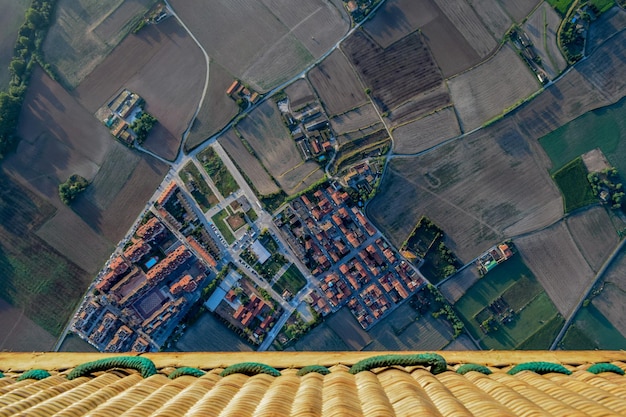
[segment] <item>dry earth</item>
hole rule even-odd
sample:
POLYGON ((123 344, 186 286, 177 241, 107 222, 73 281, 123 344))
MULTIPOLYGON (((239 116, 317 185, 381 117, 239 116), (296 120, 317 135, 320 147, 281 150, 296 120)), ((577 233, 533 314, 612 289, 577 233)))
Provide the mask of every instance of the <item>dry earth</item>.
POLYGON ((14 307, 0 298, 0 333, 2 336, 0 339, 0 350, 4 351, 21 352, 48 351, 52 350, 56 342, 56 338, 27 317, 21 309, 14 307))
POLYGON ((524 261, 542 285, 561 314, 566 318, 570 316, 582 296, 588 289, 595 277, 593 272, 578 249, 564 222, 559 222, 553 226, 517 239, 514 242, 524 261))
POLYGON ((466 268, 449 279, 442 284, 439 289, 446 299, 453 304, 457 302, 467 291, 475 283, 480 279, 477 269, 473 265, 466 268))
POLYGON ((364 28, 368 33, 381 47, 385 48, 409 34, 431 22, 440 12, 437 6, 431 0, 387 0, 383 5, 369 21, 364 24, 364 28))
POLYGON ((389 112, 386 118, 389 126, 396 127, 402 125, 421 117, 429 114, 434 111, 445 107, 450 104, 450 97, 448 89, 444 82, 438 87, 423 93, 401 105, 389 112))
POLYGON ((528 16, 536 6, 542 2, 542 0, 499 0, 504 9, 505 9, 512 18, 514 22, 522 22, 526 16, 528 16))
POLYGON ((317 100, 317 98, 311 87, 306 79, 298 79, 287 87, 284 91, 287 95, 289 99, 289 104, 292 111, 300 108, 307 104, 317 100))
POLYGON ((449 80, 448 84, 453 102, 460 117, 463 131, 468 131, 478 127, 500 114, 506 109, 528 97, 540 88, 538 81, 525 64, 507 44, 495 56, 479 66, 471 70, 449 80))
POLYGON ((331 126, 334 132, 338 135, 349 132, 352 132, 381 122, 375 109, 372 104, 368 103, 353 110, 334 117, 330 119, 331 126))
POLYGON ((597 307, 611 322, 622 334, 626 336, 626 251, 622 251, 615 259, 604 275, 603 282, 603 290, 599 295, 593 298, 593 305, 597 307))
POLYGON ((626 28, 626 10, 622 9, 618 7, 614 7, 603 15, 591 25, 588 36, 586 46, 586 53, 588 54, 592 52, 600 45, 609 38, 618 32, 626 28))
POLYGON ((477 14, 482 20, 487 28, 497 40, 502 39, 504 35, 513 23, 510 17, 502 7, 498 0, 467 0, 477 14))
POLYGON ((439 144, 446 140, 457 136, 461 133, 455 112, 452 107, 447 107, 443 109, 417 120, 398 127, 393 130, 392 134, 394 141, 394 153, 403 154, 413 154, 423 151, 439 144))
POLYGON ((575 243, 585 259, 589 264, 593 271, 597 272, 609 255, 619 243, 619 238, 605 207, 601 206, 596 206, 569 216, 566 220, 567 226, 572 236, 575 243))

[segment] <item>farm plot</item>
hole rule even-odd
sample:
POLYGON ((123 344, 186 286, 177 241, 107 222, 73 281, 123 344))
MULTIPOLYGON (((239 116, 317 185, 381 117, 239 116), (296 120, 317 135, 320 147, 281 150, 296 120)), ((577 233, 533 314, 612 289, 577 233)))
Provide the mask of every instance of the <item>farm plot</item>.
POLYGON ((432 114, 419 119, 396 128, 391 132, 394 140, 394 153, 407 154, 417 153, 423 151, 441 143, 447 139, 457 136, 461 133, 455 113, 452 107, 447 107, 432 114))
POLYGON ((511 26, 513 22, 510 16, 505 11, 498 0, 468 0, 468 2, 482 20, 488 30, 492 33, 496 40, 500 40, 511 26))
POLYGON ((512 18, 514 22, 522 22, 542 0, 499 0, 504 9, 505 9, 512 18))
POLYGON ((387 0, 370 20, 364 24, 364 28, 367 32, 381 47, 385 48, 432 21, 441 13, 438 7, 430 0, 387 0))
POLYGON ((557 32, 562 18, 545 2, 533 12, 523 26, 524 30, 531 40, 541 60, 542 66, 546 71, 550 79, 553 79, 566 68, 567 63, 557 45, 557 32))
POLYGON ((556 186, 547 174, 545 165, 535 158, 533 145, 520 135, 515 124, 506 119, 468 136, 462 141, 455 141, 420 156, 392 158, 378 194, 367 206, 368 217, 398 246, 404 241, 412 226, 421 216, 427 216, 447 234, 446 245, 464 262, 470 261, 492 245, 508 237, 549 225, 562 216, 562 201, 556 186))
POLYGON ((201 163, 218 190, 222 197, 226 197, 238 190, 239 188, 238 184, 222 160, 212 147, 208 147, 207 149, 198 154, 197 159, 201 163))
POLYGON ((626 133, 626 98, 614 105, 591 111, 564 125, 540 139, 540 143, 552 161, 553 170, 559 169, 572 159, 595 148, 600 148, 610 163, 621 172, 626 172, 626 144, 622 139, 626 133))
POLYGON ((586 53, 589 54, 595 50, 599 46, 608 39, 615 34, 626 27, 626 10, 615 6, 614 8, 600 16, 600 18, 593 22, 590 27, 586 43, 586 53))
POLYGON ((564 166, 553 174, 553 178, 563 195, 564 205, 564 209, 566 213, 570 212, 576 209, 592 204, 597 203, 598 199, 595 195, 587 178, 588 172, 581 158, 579 157, 564 166))
POLYGON ((24 315, 24 310, 12 306, 4 300, 0 299, 0 331, 4 337, 0 344, 1 351, 25 352, 40 351, 52 351, 56 341, 55 337, 24 315))
POLYGON ((580 309, 575 320, 568 330, 561 343, 562 348, 569 350, 592 350, 596 349, 613 350, 621 350, 626 344, 626 339, 596 307, 592 304, 587 307, 580 309))
POLYGON ((566 226, 565 222, 559 222, 551 227, 515 240, 516 245, 520 254, 546 291, 560 312, 565 318, 571 315, 581 296, 593 281, 594 274, 576 245, 566 226))
POLYGON ((59 352, 77 352, 81 353, 86 352, 92 352, 97 354, 98 350, 90 344, 82 339, 78 335, 69 332, 63 341, 59 349, 59 352))
POLYGON ((258 159, 253 156, 237 135, 232 127, 225 134, 220 137, 219 142, 240 170, 252 184, 256 190, 261 195, 268 195, 276 193, 280 190, 272 178, 261 164, 258 159))
POLYGON ((285 88, 284 93, 288 96, 289 100, 289 105, 292 111, 295 111, 301 108, 307 104, 317 100, 317 98, 311 87, 306 79, 298 79, 287 87, 285 88))
POLYGON ((451 22, 459 31, 481 58, 485 57, 496 48, 497 43, 492 35, 485 27, 473 8, 464 0, 433 0, 445 14, 451 22))
POLYGON ((480 278, 477 269, 474 267, 470 266, 459 272, 439 286, 439 289, 447 300, 452 303, 456 303, 480 278))
POLYGON ((374 340, 362 350, 367 351, 390 351, 413 350, 440 350, 448 344, 453 338, 452 326, 443 317, 435 320, 430 313, 421 316, 407 304, 403 304, 386 317, 379 321, 369 332, 370 337, 374 340))
POLYGON ((364 83, 371 91, 371 97, 381 110, 385 112, 394 108, 420 93, 427 91, 441 84, 443 80, 441 73, 424 41, 419 33, 412 34, 384 49, 380 48, 376 43, 363 32, 357 31, 342 44, 342 49, 355 67, 364 83))
POLYGON ((229 329, 226 325, 213 315, 209 313, 205 313, 192 325, 188 328, 177 342, 172 350, 187 352, 196 352, 200 351, 207 352, 217 352, 234 351, 239 352, 252 351, 252 348, 236 335, 234 331, 229 329))
POLYGON ((448 81, 448 84, 453 102, 456 108, 464 131, 468 131, 480 126, 484 123, 501 114, 508 108, 523 100, 539 89, 538 81, 533 75, 525 64, 507 44, 494 57, 479 66, 448 81))
POLYGON ((75 90, 76 97, 92 114, 123 88, 128 88, 146 100, 146 110, 160 121, 142 146, 167 159, 175 159, 182 136, 195 112, 204 84, 204 78, 206 67, 202 53, 183 28, 173 19, 167 19, 160 24, 147 26, 137 35, 129 35, 75 90))
POLYGON ((359 160, 364 158, 366 154, 375 149, 380 149, 386 145, 390 140, 386 130, 385 129, 381 129, 375 132, 343 144, 339 148, 332 163, 329 168, 330 171, 335 173, 341 171, 342 167, 344 167, 359 160))
POLYGON ((340 50, 335 50, 325 59, 308 73, 308 78, 318 95, 328 114, 333 115, 341 114, 360 106, 368 101, 364 92, 364 88, 354 72, 349 62, 340 50))
MULTIPOLYGON (((81 298, 91 279, 89 275, 33 233, 56 212, 53 206, 27 188, 20 185, 2 171, 0 177, 0 277, 0 297, 11 304, 53 336, 58 336, 81 298)), ((40 332, 35 331, 27 340, 40 332)), ((42 343, 46 340, 42 334, 42 343)))
POLYGON ((577 68, 593 85, 596 89, 607 97, 612 102, 616 102, 626 95, 626 31, 621 31, 597 48, 590 57, 579 64, 577 68))
POLYGON ((304 162, 291 136, 282 121, 278 110, 273 102, 267 101, 262 104, 236 126, 246 141, 254 151, 256 155, 286 193, 291 194, 302 188, 304 181, 311 177, 318 179, 322 177, 323 173, 317 164, 313 162, 304 162))
POLYGON ((326 322, 323 322, 296 342, 293 348, 297 351, 348 351, 350 348, 335 331, 330 328, 326 322))
POLYGON ((24 20, 25 12, 31 2, 27 0, 5 0, 0 2, 0 7, 2 10, 2 14, 0 14, 0 28, 2 28, 0 32, 0 67, 2 70, 0 73, 0 89, 4 89, 8 86, 10 79, 10 73, 6 70, 9 66, 9 64, 12 59, 18 31, 24 20))
POLYGON ((342 308, 326 320, 327 325, 336 333, 349 348, 348 350, 363 350, 372 340, 369 334, 363 330, 348 308, 342 308))
POLYGON ((119 44, 126 35, 156 1, 150 0, 125 1, 119 0, 105 0, 96 2, 84 0, 77 1, 71 0, 60 0, 56 6, 55 14, 56 18, 47 35, 43 47, 47 62, 51 64, 66 86, 75 87, 119 44))
POLYGON ((224 93, 233 82, 233 76, 215 61, 211 60, 210 65, 210 72, 209 83, 206 95, 201 108, 194 121, 188 137, 184 145, 186 151, 190 151, 202 143, 221 129, 232 119, 238 114, 239 108, 235 101, 224 93))
POLYGON ((434 111, 447 107, 450 103, 450 97, 448 89, 446 85, 442 83, 441 85, 431 90, 421 94, 399 106, 388 113, 386 117, 388 124, 394 128, 424 116, 428 115, 434 111))
POLYGON ((368 103, 355 109, 334 117, 330 119, 331 126, 334 132, 338 135, 350 132, 354 132, 381 122, 373 105, 368 103))
POLYGON ((622 251, 608 268, 603 278, 602 291, 592 299, 592 304, 609 319, 614 326, 626 337, 626 301, 626 252, 622 251))

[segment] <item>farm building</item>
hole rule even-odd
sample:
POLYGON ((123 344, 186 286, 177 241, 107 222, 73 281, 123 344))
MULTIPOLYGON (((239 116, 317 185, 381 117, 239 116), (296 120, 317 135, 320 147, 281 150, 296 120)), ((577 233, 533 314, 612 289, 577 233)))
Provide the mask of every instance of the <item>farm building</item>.
POLYGON ((626 413, 626 376, 626 354, 614 351, 511 351, 461 352, 448 351, 439 353, 404 352, 400 354, 382 352, 375 356, 372 352, 302 352, 150 353, 139 356, 114 356, 103 354, 61 353, 4 353, 0 359, 0 370, 6 372, 1 380, 0 402, 8 415, 51 415, 59 413, 75 416, 91 415, 116 416, 121 409, 146 416, 171 415, 199 416, 212 415, 234 416, 255 414, 288 416, 315 415, 369 416, 460 415, 466 416, 585 415, 617 416, 626 413))

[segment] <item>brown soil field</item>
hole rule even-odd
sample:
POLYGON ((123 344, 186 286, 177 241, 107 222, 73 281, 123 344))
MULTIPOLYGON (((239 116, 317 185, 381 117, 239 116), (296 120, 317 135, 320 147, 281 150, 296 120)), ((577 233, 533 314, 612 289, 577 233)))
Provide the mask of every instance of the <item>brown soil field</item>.
POLYGON ((507 44, 495 56, 479 66, 448 81, 451 96, 460 118, 462 131, 468 131, 480 126, 484 123, 498 115, 521 100, 525 99, 540 88, 538 81, 525 64, 507 44))
POLYGON ((327 323, 323 322, 295 343, 292 350, 299 351, 347 351, 351 349, 347 344, 343 342, 342 338, 329 327, 327 323))
POLYGON ((528 16, 532 11, 542 0, 498 0, 502 6, 508 13, 512 18, 514 22, 522 22, 526 16, 528 16))
POLYGON ((0 339, 0 351, 22 352, 49 351, 53 349, 57 339, 34 322, 26 317, 22 309, 14 307, 0 298, 0 333, 2 336, 0 339))
POLYGON ((387 118, 388 124, 394 127, 407 123, 418 118, 429 114, 434 111, 450 105, 450 97, 448 89, 444 82, 441 85, 431 90, 421 94, 401 105, 389 112, 387 118))
POLYGON ((302 107, 307 104, 317 100, 317 98, 311 87, 306 79, 298 79, 287 87, 284 91, 289 98, 289 103, 291 110, 296 110, 302 107))
POLYGON ((234 100, 233 100, 224 93, 232 83, 234 78, 232 75, 215 61, 211 61, 210 66, 209 83, 205 99, 191 129, 185 145, 186 150, 191 150, 219 131, 239 112, 239 108, 234 100))
POLYGON ((597 296, 593 298, 593 304, 611 323, 622 335, 626 337, 626 301, 624 289, 610 282, 606 282, 602 292, 597 296))
POLYGON ((600 148, 596 148, 583 154, 581 157, 586 168, 588 172, 601 172, 607 169, 611 168, 611 166, 600 148))
POLYGON ((602 45, 586 60, 578 64, 556 83, 550 86, 530 103, 525 104, 515 111, 514 116, 521 131, 524 135, 532 139, 537 139, 590 110, 610 104, 619 100, 626 92, 626 32, 621 32, 602 45))
POLYGON ((457 136, 461 133, 453 107, 447 107, 430 115, 396 128, 392 132, 394 153, 405 154, 411 154, 423 151, 439 144, 446 140, 457 136))
POLYGON ((593 22, 590 27, 586 43, 586 53, 588 54, 594 51, 595 49, 609 38, 621 30, 626 29, 626 10, 617 7, 615 7, 602 15, 599 19, 593 22))
POLYGON ((277 193, 279 189, 273 180, 263 167, 257 158, 250 153, 235 133, 231 127, 225 134, 220 137, 219 142, 221 146, 225 149, 229 156, 252 183, 257 191, 262 195, 267 195, 277 193))
POLYGON ((502 39, 504 35, 513 23, 510 16, 505 11, 498 0, 467 0, 477 14, 482 20, 487 28, 494 36, 497 40, 502 39))
POLYGON ((438 7, 430 0, 387 0, 378 10, 374 16, 367 22, 363 26, 367 32, 380 46, 384 48, 401 39, 407 35, 424 26, 433 20, 441 13, 438 7))
POLYGON ((351 350, 360 351, 370 343, 372 339, 368 333, 364 331, 350 311, 346 306, 332 315, 326 322, 329 328, 333 330, 351 350))
POLYGON ((427 46, 419 33, 410 35, 384 49, 380 48, 376 43, 363 32, 357 31, 342 43, 342 48, 348 58, 356 68, 365 86, 371 90, 371 96, 373 100, 383 112, 390 110, 419 94, 440 85, 443 80, 442 76, 427 46))
POLYGON ((308 161, 303 164, 277 177, 276 178, 281 187, 289 196, 300 192, 319 181, 325 176, 324 172, 316 162, 308 161))
MULTIPOLYGON (((332 4, 319 0, 310 3, 321 3, 317 10, 311 15, 305 18, 294 27, 292 29, 293 34, 306 48, 314 58, 318 58, 328 51, 350 28, 350 20, 339 10, 332 4)), ((292 2, 288 0, 281 0, 290 4, 285 9, 294 9, 292 2)), ((295 9, 301 9, 300 4, 295 9)))
POLYGON ((3 71, 0 71, 0 89, 4 89, 8 86, 10 79, 10 73, 6 70, 13 57, 13 53, 19 29, 24 20, 25 12, 31 2, 27 0, 1 0, 0 7, 2 11, 0 15, 0 50, 0 67, 3 71))
POLYGON ((564 222, 559 222, 553 226, 517 239, 514 242, 524 261, 542 285, 561 314, 566 318, 571 315, 580 298, 588 289, 595 277, 593 272, 578 249, 564 222))
POLYGON ((330 119, 330 123, 333 130, 337 135, 340 135, 347 132, 352 132, 372 125, 380 122, 380 119, 373 105, 369 103, 367 103, 353 110, 334 117, 330 119))
POLYGON ((192 325, 188 328, 180 339, 176 342, 175 347, 169 350, 188 352, 196 352, 200 351, 209 352, 215 352, 236 351, 240 352, 247 351, 252 351, 252 348, 248 345, 223 323, 213 315, 209 313, 205 313, 192 325))
POLYGON ((289 33, 282 37, 259 57, 240 77, 247 81, 257 90, 264 92, 268 91, 275 87, 284 83, 297 74, 314 61, 314 57, 298 39, 293 34, 289 33))
POLYGON ((472 265, 466 268, 462 271, 458 273, 450 279, 444 282, 439 288, 439 289, 446 299, 453 304, 457 302, 475 282, 477 282, 480 278, 476 267, 472 265))
POLYGON ((605 207, 601 206, 596 206, 568 217, 566 223, 575 243, 594 272, 597 272, 611 252, 612 252, 619 242, 618 236, 605 207))
POLYGON ((446 320, 433 318, 430 313, 418 318, 418 313, 407 304, 403 304, 379 322, 368 332, 373 340, 363 351, 393 351, 420 350, 425 351, 440 350, 447 345, 453 338, 453 329, 446 320))
POLYGON ((534 11, 523 26, 523 28, 530 38, 541 60, 543 68, 545 69, 550 79, 553 79, 565 69, 568 64, 559 49, 557 44, 556 33, 561 22, 561 18, 553 8, 545 2, 534 11))
POLYGON ((363 138, 374 133, 378 132, 382 134, 384 129, 384 125, 380 122, 360 129, 355 131, 348 132, 341 135, 337 136, 337 142, 339 146, 343 146, 349 143, 363 138))
POLYGON ((559 219, 563 213, 561 196, 547 172, 547 162, 536 156, 538 144, 526 140, 511 121, 505 119, 460 140, 452 142, 420 156, 395 158, 390 161, 378 194, 367 207, 369 217, 397 247, 404 241, 419 218, 424 215, 441 227, 446 234, 446 245, 464 262, 468 262, 505 237, 510 237, 546 226, 559 219))
POLYGON ((433 0, 445 14, 451 22, 463 36, 482 59, 495 49, 498 44, 494 38, 484 25, 479 17, 470 5, 464 0, 433 0))
POLYGON ((318 170, 323 174, 315 162, 304 162, 291 136, 282 121, 279 111, 273 101, 266 101, 253 111, 237 125, 238 130, 254 151, 256 155, 285 192, 290 194, 301 188, 302 181, 311 176, 321 178, 316 174, 310 175, 318 170))
POLYGON ((112 0, 103 0, 98 2, 67 0, 60 0, 55 9, 55 19, 47 34, 43 47, 46 59, 61 77, 63 83, 72 88, 76 86, 118 45, 133 26, 155 2, 155 0, 134 0, 130 1, 112 0))
POLYGON ((184 132, 195 112, 204 84, 204 77, 206 68, 202 52, 175 19, 167 19, 157 25, 149 25, 137 34, 128 36, 75 90, 75 94, 79 101, 92 113, 105 104, 123 88, 127 88, 143 97, 146 102, 146 110, 160 121, 144 144, 146 148, 167 159, 174 159, 184 132))
POLYGON ((317 93, 329 116, 344 113, 361 105, 367 102, 367 98, 364 92, 364 88, 354 72, 349 62, 340 50, 336 50, 308 73, 308 78, 317 93))

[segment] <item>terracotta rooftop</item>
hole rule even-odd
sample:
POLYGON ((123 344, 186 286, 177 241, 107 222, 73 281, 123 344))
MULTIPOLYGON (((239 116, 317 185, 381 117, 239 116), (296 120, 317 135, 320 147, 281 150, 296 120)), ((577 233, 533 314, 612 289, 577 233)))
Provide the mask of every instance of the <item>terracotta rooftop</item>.
POLYGON ((626 414, 626 352, 609 351, 570 352, 491 351, 487 352, 442 352, 424 355, 392 352, 151 353, 135 357, 85 353, 0 353, 0 370, 5 374, 0 380, 0 414, 4 416, 20 415, 37 416, 117 416, 121 415, 148 416, 406 416, 617 416, 626 414))

